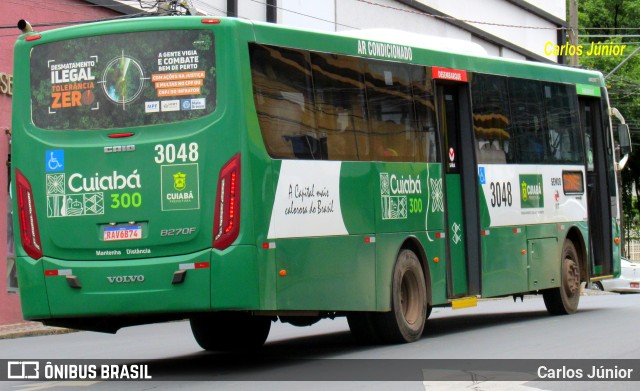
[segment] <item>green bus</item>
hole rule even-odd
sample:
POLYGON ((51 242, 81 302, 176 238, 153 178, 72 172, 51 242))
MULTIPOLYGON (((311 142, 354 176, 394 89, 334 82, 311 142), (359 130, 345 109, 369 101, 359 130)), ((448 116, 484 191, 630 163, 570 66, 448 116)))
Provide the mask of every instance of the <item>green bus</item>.
MULTIPOLYGON (((600 73, 544 64, 488 57, 472 46, 453 43, 439 44, 435 38, 409 39, 409 35, 361 31, 350 34, 328 34, 236 19, 187 16, 101 22, 21 35, 15 46, 15 91, 13 99, 13 188, 19 286, 24 317, 51 325, 112 333, 125 326, 189 318, 196 341, 207 351, 262 346, 274 320, 305 327, 323 318, 346 316, 354 337, 369 343, 411 342, 420 338, 432 308, 474 306, 480 298, 541 294, 550 314, 575 313, 583 282, 620 274, 620 226, 613 127, 604 80, 600 73)), ((623 155, 628 153, 628 128, 619 125, 623 155)))

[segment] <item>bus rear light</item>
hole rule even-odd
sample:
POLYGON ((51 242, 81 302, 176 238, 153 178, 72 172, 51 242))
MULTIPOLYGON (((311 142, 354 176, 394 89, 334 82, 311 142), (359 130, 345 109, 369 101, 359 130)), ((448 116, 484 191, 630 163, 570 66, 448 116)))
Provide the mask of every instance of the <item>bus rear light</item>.
POLYGON ((239 232, 240 204, 240 154, 235 154, 223 167, 220 172, 218 183, 215 207, 213 248, 222 250, 228 247, 237 239, 239 232))
POLYGON ((222 21, 220 19, 210 18, 205 18, 207 19, 202 19, 201 22, 203 24, 218 24, 222 21))
POLYGON ((32 258, 37 260, 43 257, 35 206, 32 189, 30 184, 26 177, 16 168, 16 183, 18 210, 18 214, 21 242, 26 253, 32 258))
POLYGON ((191 263, 179 264, 179 269, 182 270, 202 269, 211 267, 209 262, 197 262, 195 263, 191 263))
POLYGON ((36 34, 34 35, 30 35, 25 38, 25 41, 33 41, 37 40, 41 38, 41 36, 40 34, 36 34))
POLYGON ((72 274, 72 269, 52 269, 48 270, 45 270, 44 275, 49 277, 54 276, 71 276, 72 274))
POLYGON ((124 133, 117 133, 109 134, 108 137, 111 138, 124 138, 133 136, 136 133, 130 132, 126 132, 124 133))
POLYGON ((179 270, 175 271, 172 277, 172 284, 177 285, 181 284, 185 281, 187 272, 189 270, 202 269, 206 269, 210 268, 210 262, 197 262, 193 263, 189 263, 179 264, 179 270))

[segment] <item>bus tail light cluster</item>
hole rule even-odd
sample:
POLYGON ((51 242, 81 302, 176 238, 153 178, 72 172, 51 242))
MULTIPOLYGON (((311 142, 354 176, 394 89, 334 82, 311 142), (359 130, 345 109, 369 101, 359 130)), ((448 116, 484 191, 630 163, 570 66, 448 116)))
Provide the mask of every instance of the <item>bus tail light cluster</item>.
POLYGON ((225 249, 231 245, 237 238, 239 233, 240 211, 240 161, 241 163, 240 154, 236 154, 221 169, 218 182, 215 208, 213 248, 221 250, 225 249))
POLYGON ((31 185, 25 176, 16 168, 16 184, 20 234, 22 246, 28 255, 35 260, 42 258, 42 251, 36 212, 31 185))

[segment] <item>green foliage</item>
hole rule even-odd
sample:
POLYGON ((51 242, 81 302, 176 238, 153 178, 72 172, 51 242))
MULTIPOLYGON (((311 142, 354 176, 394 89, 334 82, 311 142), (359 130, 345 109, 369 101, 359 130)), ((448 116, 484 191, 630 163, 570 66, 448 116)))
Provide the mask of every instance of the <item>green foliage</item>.
MULTIPOLYGON (((634 0, 579 0, 578 5, 579 14, 578 15, 581 34, 584 34, 585 28, 596 28, 601 29, 591 35, 609 35, 618 33, 615 29, 620 28, 637 28, 634 30, 625 30, 625 34, 638 34, 639 29, 637 23, 639 17, 640 19, 640 1, 634 0)), ((606 38, 593 38, 595 42, 606 41, 606 38)), ((593 32, 594 30, 588 30, 593 32)))
MULTIPOLYGON (((592 42, 598 42, 627 45, 623 56, 582 56, 579 60, 581 67, 598 70, 607 75, 617 66, 638 48, 638 38, 623 36, 640 34, 638 22, 640 18, 640 0, 580 0, 578 4, 579 34, 590 36, 581 38, 579 43, 586 48, 592 42)), ((630 126, 634 151, 621 175, 622 180, 621 188, 625 236, 637 239, 640 235, 640 227, 637 194, 633 194, 633 188, 640 192, 640 124, 638 120, 640 116, 640 50, 606 79, 611 106, 618 108, 630 126)))

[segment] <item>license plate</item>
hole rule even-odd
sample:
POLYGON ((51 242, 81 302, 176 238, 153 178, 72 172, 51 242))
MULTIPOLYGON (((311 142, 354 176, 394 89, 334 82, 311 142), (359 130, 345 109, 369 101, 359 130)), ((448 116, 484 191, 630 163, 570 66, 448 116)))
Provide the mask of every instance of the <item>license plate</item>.
POLYGON ((108 227, 104 227, 103 232, 103 240, 106 241, 137 240, 142 239, 142 227, 139 225, 130 225, 128 226, 108 227))
POLYGON ((631 282, 630 285, 631 288, 640 288, 640 282, 631 282))

